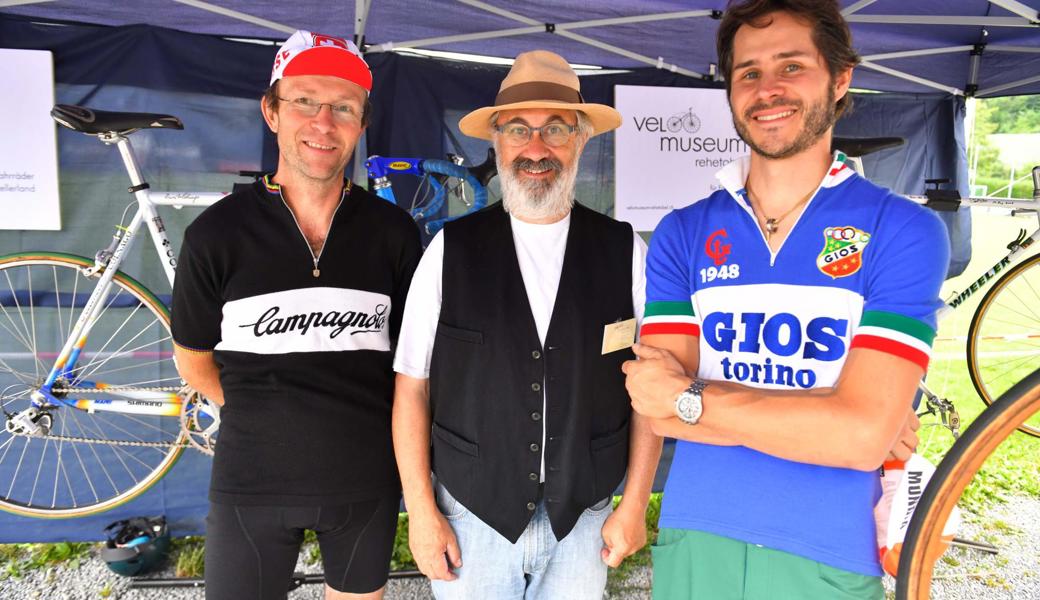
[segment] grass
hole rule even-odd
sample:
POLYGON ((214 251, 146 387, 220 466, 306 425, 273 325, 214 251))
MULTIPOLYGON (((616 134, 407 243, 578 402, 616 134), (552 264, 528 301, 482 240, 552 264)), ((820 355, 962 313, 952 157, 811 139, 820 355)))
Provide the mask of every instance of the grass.
POLYGON ((65 564, 70 568, 77 569, 81 561, 88 558, 91 550, 95 544, 88 542, 60 542, 58 543, 6 544, 0 545, 0 580, 12 578, 19 578, 29 571, 48 567, 58 564, 65 564))

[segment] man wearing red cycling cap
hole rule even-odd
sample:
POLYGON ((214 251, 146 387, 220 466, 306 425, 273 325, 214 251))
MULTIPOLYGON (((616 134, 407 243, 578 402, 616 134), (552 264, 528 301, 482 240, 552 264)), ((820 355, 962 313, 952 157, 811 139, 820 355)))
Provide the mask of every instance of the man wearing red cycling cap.
POLYGON ((400 489, 391 443, 390 418, 393 384, 391 347, 396 343, 404 300, 421 251, 418 229, 405 211, 372 195, 343 176, 345 168, 367 123, 372 76, 355 45, 347 40, 298 30, 282 45, 275 57, 270 86, 260 103, 264 120, 278 138, 278 169, 209 208, 187 229, 174 289, 173 330, 180 373, 192 387, 221 405, 221 430, 212 471, 206 545, 206 595, 209 600, 285 599, 306 529, 316 531, 324 562, 327 599, 380 599, 383 594, 396 527, 400 489))

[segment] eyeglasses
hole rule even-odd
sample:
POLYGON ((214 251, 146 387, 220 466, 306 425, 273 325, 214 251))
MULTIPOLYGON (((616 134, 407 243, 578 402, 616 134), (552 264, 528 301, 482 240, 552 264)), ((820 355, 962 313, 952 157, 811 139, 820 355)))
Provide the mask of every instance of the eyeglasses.
POLYGON ((322 103, 310 97, 299 97, 294 99, 290 99, 278 97, 279 100, 286 102, 298 113, 307 117, 314 117, 318 115, 322 106, 328 106, 334 118, 339 121, 344 122, 355 122, 360 121, 360 116, 353 106, 346 104, 342 104, 322 103))
POLYGON ((494 129, 502 135, 506 143, 511 146, 523 146, 529 142, 534 132, 539 132, 542 140, 546 145, 553 147, 561 146, 567 143, 578 127, 559 122, 552 122, 539 127, 534 127, 518 122, 514 122, 503 125, 495 125, 494 129))

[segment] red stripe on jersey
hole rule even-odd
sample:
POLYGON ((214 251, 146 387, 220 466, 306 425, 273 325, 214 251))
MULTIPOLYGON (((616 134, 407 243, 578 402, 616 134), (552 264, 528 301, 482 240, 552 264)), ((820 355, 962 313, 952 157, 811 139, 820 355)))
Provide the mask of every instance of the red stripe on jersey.
POLYGON ((929 356, 925 353, 916 348, 883 337, 862 334, 854 336, 849 349, 859 347, 868 348, 891 354, 903 358, 920 366, 922 369, 927 370, 929 362, 929 356))
POLYGON ((700 326, 696 324, 684 323, 649 323, 642 326, 640 332, 640 336, 664 334, 672 334, 687 335, 699 337, 700 333, 700 326))

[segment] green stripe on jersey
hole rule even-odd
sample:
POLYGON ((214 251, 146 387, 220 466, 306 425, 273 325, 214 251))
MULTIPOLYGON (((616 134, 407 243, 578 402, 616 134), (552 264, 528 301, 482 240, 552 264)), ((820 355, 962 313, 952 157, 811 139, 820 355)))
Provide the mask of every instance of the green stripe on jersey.
POLYGON ((644 317, 663 316, 694 316, 694 312, 690 301, 680 302, 665 302, 651 302, 646 304, 644 317))
POLYGON ((860 322, 860 327, 875 327, 897 331, 917 339, 930 347, 936 334, 935 330, 918 320, 895 313, 882 311, 865 311, 860 322))

